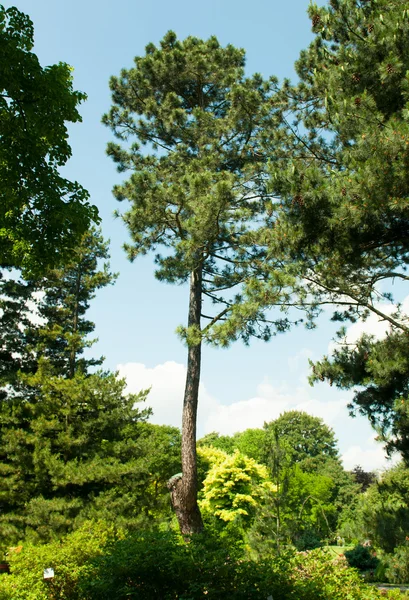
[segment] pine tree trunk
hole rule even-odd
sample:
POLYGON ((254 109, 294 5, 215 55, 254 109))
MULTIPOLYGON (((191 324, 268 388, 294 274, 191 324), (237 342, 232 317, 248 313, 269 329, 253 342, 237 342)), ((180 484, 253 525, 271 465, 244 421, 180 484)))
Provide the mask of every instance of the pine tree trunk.
MULTIPOLYGON (((81 270, 79 266, 78 268, 76 278, 75 297, 74 310, 72 331, 75 337, 78 331, 79 309, 79 298, 81 283, 81 270)), ((76 367, 76 362, 77 352, 76 341, 71 341, 71 347, 69 357, 69 378, 72 379, 74 378, 76 367)))
MULTIPOLYGON (((186 384, 184 397, 182 427, 182 475, 171 478, 168 483, 171 495, 172 504, 176 514, 182 535, 186 537, 203 531, 203 523, 197 501, 197 467, 196 444, 196 429, 201 360, 201 343, 193 346, 189 346, 188 355, 186 384)), ((202 273, 201 266, 191 274, 190 285, 189 310, 188 326, 200 326, 201 307, 202 273)))

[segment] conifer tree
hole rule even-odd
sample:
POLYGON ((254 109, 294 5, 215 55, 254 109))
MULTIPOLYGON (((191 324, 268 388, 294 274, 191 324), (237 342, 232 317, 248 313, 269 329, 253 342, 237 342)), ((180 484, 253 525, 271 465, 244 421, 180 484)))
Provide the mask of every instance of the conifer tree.
POLYGON ((104 241, 99 230, 93 229, 83 235, 80 243, 72 253, 71 258, 62 266, 49 271, 45 277, 35 285, 42 294, 37 305, 38 316, 43 324, 28 331, 28 340, 37 355, 45 358, 55 367, 58 374, 72 378, 77 371, 87 373, 90 366, 102 365, 102 359, 86 359, 81 356, 86 348, 94 343, 86 337, 94 331, 94 324, 86 318, 86 313, 97 290, 113 283, 117 276, 110 272, 108 260, 108 243, 104 241), (99 261, 105 261, 102 266, 99 261))
POLYGON ((146 399, 147 391, 142 391, 137 395, 126 395, 124 381, 118 379, 115 373, 90 371, 90 367, 102 364, 101 360, 81 356, 84 349, 92 343, 86 338, 94 329, 94 324, 86 318, 86 311, 97 290, 112 282, 115 278, 109 270, 107 247, 99 231, 92 230, 84 236, 81 243, 64 266, 53 270, 40 280, 31 282, 2 280, 0 325, 2 338, 0 381, 3 387, 0 405, 0 535, 3 544, 14 544, 24 537, 33 541, 44 541, 60 536, 76 527, 88 518, 112 519, 127 528, 150 522, 153 517, 166 517, 168 506, 164 498, 167 480, 179 467, 179 432, 171 428, 162 428, 144 423, 151 410, 140 408, 140 402, 146 399), (35 322, 30 310, 36 297, 35 322))
POLYGON ((253 311, 252 318, 240 306, 240 287, 249 276, 257 274, 264 251, 254 246, 254 235, 258 218, 265 210, 267 199, 263 178, 264 160, 261 151, 262 137, 274 118, 270 98, 276 82, 272 79, 265 81, 258 75, 244 77, 244 52, 229 45, 223 49, 214 37, 204 41, 191 37, 179 42, 174 33, 169 32, 157 47, 149 43, 144 57, 136 57, 134 67, 111 79, 113 106, 102 121, 112 129, 120 144, 109 143, 108 153, 117 164, 120 172, 131 171, 129 179, 113 189, 116 199, 130 201, 130 208, 122 215, 132 237, 126 248, 130 260, 161 247, 164 252, 155 256, 157 279, 173 283, 189 282, 188 327, 178 329, 188 344, 187 376, 183 410, 182 439, 182 475, 170 481, 172 499, 182 533, 186 535, 201 531, 202 522, 197 503, 196 422, 202 339, 225 346, 239 335, 246 340, 252 335, 268 338, 271 331, 260 323, 262 311, 253 311), (226 315, 232 315, 234 327, 220 328, 226 315), (212 304, 221 306, 214 314, 211 310, 212 304), (140 144, 147 149, 143 153, 140 144))
POLYGON ((94 331, 94 324, 86 318, 86 312, 97 290, 114 282, 116 276, 110 272, 108 260, 108 244, 103 240, 100 231, 92 229, 83 236, 80 242, 64 265, 49 271, 42 278, 25 280, 4 277, 0 279, 0 350, 2 359, 0 365, 0 381, 2 396, 16 392, 22 385, 22 380, 16 375, 20 372, 24 374, 35 373, 41 357, 46 358, 60 376, 73 377, 76 371, 87 373, 89 367, 101 365, 102 359, 86 358, 81 357, 85 349, 94 343, 86 337, 94 331), (101 267, 100 260, 105 262, 101 267))
POLYGON ((271 261, 265 280, 249 287, 245 295, 248 304, 258 308, 274 303, 276 279, 284 275, 289 301, 308 312, 312 326, 323 305, 333 305, 333 320, 351 322, 366 318, 371 314, 389 326, 388 339, 379 340, 366 336, 351 346, 345 336, 345 328, 340 330, 339 340, 342 345, 332 358, 325 358, 314 366, 312 381, 323 379, 347 389, 359 386, 351 408, 366 414, 388 444, 389 450, 398 449, 409 457, 408 361, 407 344, 409 320, 398 301, 392 301, 393 284, 400 281, 401 299, 406 293, 408 257, 409 131, 407 112, 409 97, 408 72, 409 14, 406 0, 330 0, 328 6, 311 5, 308 9, 315 38, 296 63, 299 83, 295 85, 285 82, 275 98, 281 109, 281 125, 270 131, 269 190, 277 200, 273 202, 264 232, 260 231, 260 242, 267 236, 271 261))

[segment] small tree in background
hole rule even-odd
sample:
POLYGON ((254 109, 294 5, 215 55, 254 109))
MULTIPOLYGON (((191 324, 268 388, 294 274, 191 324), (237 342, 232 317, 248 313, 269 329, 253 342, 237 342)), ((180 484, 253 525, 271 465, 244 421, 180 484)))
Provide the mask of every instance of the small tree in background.
POLYGON ((298 463, 303 471, 318 471, 327 461, 332 459, 339 462, 339 453, 334 433, 332 429, 324 423, 322 419, 301 411, 292 410, 284 412, 275 420, 264 424, 267 458, 269 453, 269 448, 275 447, 274 439, 279 439, 281 445, 285 445, 289 460, 293 463, 298 463))
POLYGON ((82 357, 85 348, 90 347, 95 340, 86 339, 94 331, 95 325, 86 318, 86 313, 98 290, 115 282, 116 275, 110 272, 108 260, 108 242, 104 241, 100 231, 93 229, 83 235, 81 242, 73 251, 69 260, 62 266, 49 271, 46 276, 35 284, 41 295, 36 307, 40 325, 27 331, 28 342, 38 357, 44 357, 54 367, 59 375, 73 378, 76 372, 88 373, 88 367, 102 365, 102 359, 86 359, 82 357))

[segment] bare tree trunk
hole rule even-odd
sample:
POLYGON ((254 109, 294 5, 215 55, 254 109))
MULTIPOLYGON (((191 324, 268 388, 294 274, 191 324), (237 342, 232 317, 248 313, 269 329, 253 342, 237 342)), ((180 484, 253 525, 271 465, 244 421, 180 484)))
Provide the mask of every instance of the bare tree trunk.
MULTIPOLYGON (((172 504, 177 517, 182 535, 186 537, 203 531, 203 523, 197 501, 197 468, 196 445, 196 429, 201 360, 201 343, 193 346, 189 346, 188 355, 186 384, 184 397, 182 427, 182 474, 171 478, 168 483, 171 495, 172 504)), ((190 285, 189 310, 188 326, 200 326, 202 290, 202 270, 201 266, 191 274, 190 285)))

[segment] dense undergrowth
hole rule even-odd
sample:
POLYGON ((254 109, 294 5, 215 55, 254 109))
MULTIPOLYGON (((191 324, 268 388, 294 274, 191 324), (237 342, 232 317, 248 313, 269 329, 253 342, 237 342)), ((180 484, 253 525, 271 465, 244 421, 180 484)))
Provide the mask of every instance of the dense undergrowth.
MULTIPOLYGON (((348 567, 343 556, 335 558, 327 551, 319 549, 308 552, 289 552, 268 560, 255 561, 248 559, 242 549, 231 547, 211 535, 200 536, 186 544, 176 532, 143 532, 128 536, 105 523, 89 522, 63 540, 39 546, 24 545, 20 551, 10 551, 9 558, 11 573, 0 577, 0 600, 49 600, 53 599, 76 600, 158 600, 194 600, 198 599, 217 600, 224 598, 231 600, 267 599, 282 600, 374 600, 382 597, 381 592, 364 582, 357 570, 348 567), (50 567, 54 569, 54 579, 44 581, 43 570, 50 567)), ((388 598, 402 598, 398 590, 388 591, 388 598)))

